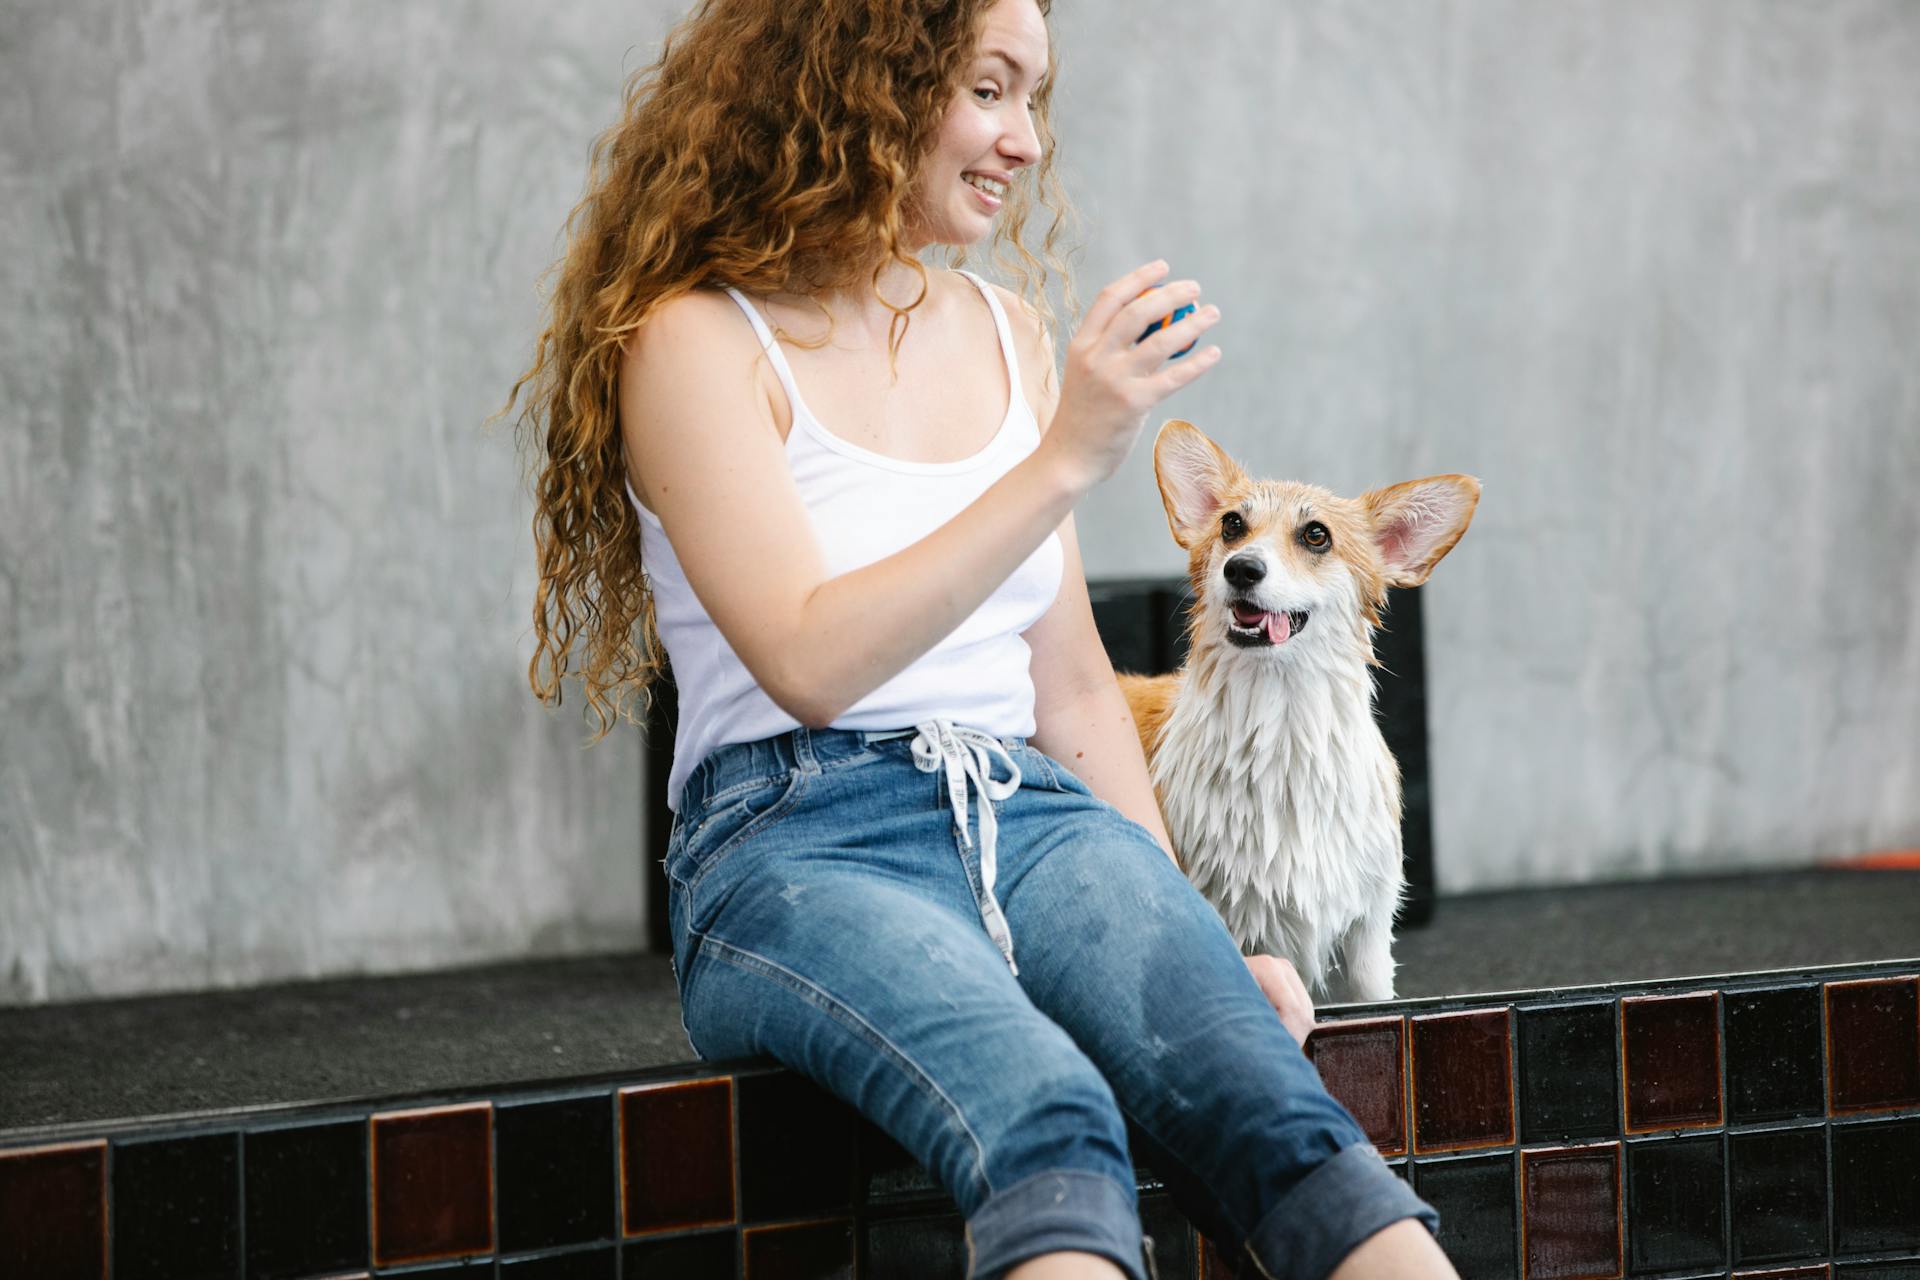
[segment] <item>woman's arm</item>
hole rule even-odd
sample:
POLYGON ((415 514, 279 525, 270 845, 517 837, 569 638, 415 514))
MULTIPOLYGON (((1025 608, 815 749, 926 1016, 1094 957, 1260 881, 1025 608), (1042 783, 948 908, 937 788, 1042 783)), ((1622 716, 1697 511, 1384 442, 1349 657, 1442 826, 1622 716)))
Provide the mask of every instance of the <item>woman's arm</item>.
POLYGON ((1068 515, 1075 501, 1120 464, 1153 405, 1213 366, 1217 347, 1168 365, 1165 358, 1213 324, 1218 312, 1206 309, 1136 345, 1132 339, 1169 303, 1187 298, 1192 282, 1166 286, 1168 302, 1134 296, 1165 272, 1152 263, 1113 283, 1094 301, 1070 351, 1060 423, 1040 450, 1016 466, 952 520, 904 550, 860 569, 831 578, 793 481, 771 410, 750 372, 759 349, 725 295, 693 292, 664 305, 627 343, 619 380, 621 426, 635 486, 661 521, 702 607, 769 697, 803 724, 820 727, 901 671, 962 623, 1068 515))
POLYGON ((1096 795, 1151 832, 1169 857, 1178 863, 1158 807, 1134 720, 1095 626, 1071 517, 1059 529, 1065 563, 1060 594, 1044 616, 1023 635, 1032 651, 1031 670, 1036 694, 1034 747, 1067 764, 1096 795))

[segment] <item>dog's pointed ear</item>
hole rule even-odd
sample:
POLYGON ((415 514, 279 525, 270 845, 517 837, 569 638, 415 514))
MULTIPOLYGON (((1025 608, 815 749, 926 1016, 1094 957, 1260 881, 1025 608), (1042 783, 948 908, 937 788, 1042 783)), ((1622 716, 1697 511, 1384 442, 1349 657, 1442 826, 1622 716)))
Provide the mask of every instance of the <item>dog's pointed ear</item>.
POLYGON ((1475 477, 1457 474, 1444 474, 1411 481, 1368 492, 1360 499, 1371 519, 1375 541, 1381 555, 1388 585, 1413 588, 1425 582, 1432 570, 1464 534, 1476 508, 1481 486, 1475 477))
POLYGON ((1179 545, 1188 549, 1196 539, 1205 536, 1229 489, 1245 481, 1245 472, 1193 424, 1176 418, 1162 425, 1154 447, 1155 472, 1172 535, 1179 545))

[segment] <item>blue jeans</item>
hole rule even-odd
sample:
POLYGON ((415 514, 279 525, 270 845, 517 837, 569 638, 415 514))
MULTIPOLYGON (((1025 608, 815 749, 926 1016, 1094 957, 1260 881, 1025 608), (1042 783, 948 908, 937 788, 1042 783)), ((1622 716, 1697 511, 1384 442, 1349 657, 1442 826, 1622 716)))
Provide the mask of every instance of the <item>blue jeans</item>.
POLYGON ((963 781, 967 831, 954 818, 947 774, 913 758, 912 735, 808 729, 715 751, 687 779, 666 861, 674 961, 687 1037, 703 1060, 769 1055, 849 1103, 897 1141, 946 1186, 965 1218, 970 1278, 986 1280, 1037 1254, 1070 1249, 1108 1256, 1135 1280, 1146 1280, 1127 1118, 1152 1149, 1141 1152, 1193 1223, 1242 1259, 1243 1275, 1322 1278, 1366 1237, 1407 1216, 1437 1229, 1437 1215, 1383 1164, 1351 1116, 1328 1093, 1258 987, 1222 921, 1144 829, 1095 797, 1064 765, 1012 738, 994 744, 1019 771, 1019 788, 993 804, 998 821, 994 885, 1019 972, 989 934, 978 795, 963 781))

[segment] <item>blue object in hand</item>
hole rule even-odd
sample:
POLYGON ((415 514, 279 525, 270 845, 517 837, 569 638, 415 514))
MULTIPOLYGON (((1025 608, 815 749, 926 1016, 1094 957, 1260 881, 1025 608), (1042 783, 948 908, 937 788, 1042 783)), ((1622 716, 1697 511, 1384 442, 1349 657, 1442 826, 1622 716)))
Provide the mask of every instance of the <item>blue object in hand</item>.
MULTIPOLYGON (((1143 341, 1162 328, 1176 323, 1196 310, 1195 304, 1188 303, 1175 311, 1156 320, 1136 339, 1136 343, 1143 341)), ((1178 358, 1190 352, 1198 342, 1194 342, 1168 358, 1178 358)), ((1153 286, 1136 296, 1142 296, 1160 286, 1153 286)))

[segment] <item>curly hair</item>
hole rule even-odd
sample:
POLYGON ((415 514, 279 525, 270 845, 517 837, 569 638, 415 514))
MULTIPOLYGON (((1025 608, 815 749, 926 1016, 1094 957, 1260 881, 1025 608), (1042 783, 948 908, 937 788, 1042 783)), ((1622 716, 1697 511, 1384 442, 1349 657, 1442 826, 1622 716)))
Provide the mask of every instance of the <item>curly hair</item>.
MULTIPOLYGON (((914 181, 952 99, 961 90, 990 0, 702 0, 668 37, 658 60, 628 79, 621 118, 594 142, 587 191, 566 220, 567 250, 541 280, 556 277, 532 366, 516 381, 499 416, 511 411, 524 388, 519 437, 535 502, 533 529, 539 574, 533 613, 537 647, 528 669, 531 689, 544 704, 558 705, 566 676, 579 675, 601 739, 620 718, 634 719, 666 665, 641 554, 638 519, 623 491, 625 457, 618 417, 618 373, 626 340, 657 308, 694 288, 728 286, 761 293, 845 289, 870 268, 870 288, 892 312, 888 352, 896 356, 912 311, 926 298, 926 270, 903 246, 914 181), (918 272, 922 292, 903 307, 880 296, 876 283, 890 261, 918 272)), ((1054 318, 1045 292, 1050 271, 1060 276, 1068 310, 1077 310, 1069 273, 1055 247, 1075 218, 1055 174, 1050 112, 1054 58, 1031 99, 1043 158, 1009 190, 987 257, 1046 324, 1054 318), (1037 258, 1021 234, 1036 202, 1053 215, 1037 258)), ((949 249, 949 264, 964 264, 965 251, 949 249)), ((1035 0, 1044 19, 1051 0, 1035 0)))

